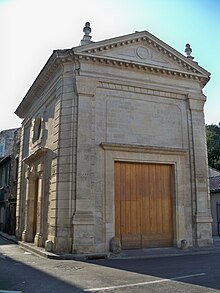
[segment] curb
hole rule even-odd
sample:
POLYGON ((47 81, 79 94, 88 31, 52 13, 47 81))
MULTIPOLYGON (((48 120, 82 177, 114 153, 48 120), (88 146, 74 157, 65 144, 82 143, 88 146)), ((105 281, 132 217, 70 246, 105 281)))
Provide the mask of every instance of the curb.
POLYGON ((45 251, 45 249, 34 246, 34 244, 28 243, 21 241, 18 240, 14 237, 16 236, 11 236, 7 234, 0 231, 0 236, 1 236, 6 239, 18 245, 19 245, 19 247, 27 251, 43 257, 50 259, 59 259, 60 257, 59 255, 48 252, 45 251))
POLYGON ((22 247, 22 249, 32 253, 40 256, 45 258, 52 259, 61 259, 59 255, 53 253, 47 252, 46 253, 45 249, 37 247, 31 246, 31 245, 21 241, 17 241, 17 245, 18 244, 21 249, 22 247))
POLYGON ((210 247, 198 248, 190 248, 183 250, 177 249, 179 248, 174 248, 176 251, 166 252, 163 249, 155 251, 149 250, 142 251, 142 254, 131 255, 127 255, 126 253, 115 254, 111 253, 104 253, 82 254, 57 254, 45 251, 44 248, 37 247, 33 244, 17 240, 16 238, 0 231, 0 236, 16 244, 21 248, 29 252, 42 257, 50 259, 59 260, 68 260, 83 261, 94 260, 105 259, 112 260, 135 259, 147 259, 160 258, 176 256, 196 255, 200 255, 220 253, 220 246, 214 245, 210 247))

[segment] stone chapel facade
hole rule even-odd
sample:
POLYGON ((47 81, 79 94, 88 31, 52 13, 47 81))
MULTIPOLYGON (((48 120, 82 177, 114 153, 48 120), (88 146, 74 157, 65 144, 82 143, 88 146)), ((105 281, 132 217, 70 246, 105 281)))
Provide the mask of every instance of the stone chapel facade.
POLYGON ((207 180, 208 176, 204 116, 203 108, 206 98, 202 91, 209 79, 210 74, 193 60, 188 44, 187 58, 148 32, 144 31, 92 43, 88 22, 81 45, 71 49, 54 51, 17 109, 16 114, 23 119, 22 126, 21 149, 18 185, 17 220, 17 237, 55 252, 85 253, 108 252, 110 240, 115 236, 119 238, 123 249, 134 248, 180 246, 182 240, 186 240, 189 246, 206 246, 212 244, 210 205, 207 180))

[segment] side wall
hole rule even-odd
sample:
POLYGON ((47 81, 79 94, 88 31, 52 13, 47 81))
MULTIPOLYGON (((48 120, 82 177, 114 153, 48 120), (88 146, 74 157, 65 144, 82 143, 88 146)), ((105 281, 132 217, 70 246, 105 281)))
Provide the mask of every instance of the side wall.
POLYGON ((212 232, 213 236, 219 236, 220 230, 220 224, 218 228, 218 217, 220 217, 220 215, 217 214, 217 204, 220 204, 220 192, 216 192, 218 193, 212 193, 210 194, 211 200, 211 210, 213 219, 212 228, 212 232))
POLYGON ((56 75, 52 76, 50 81, 44 91, 37 96, 33 97, 33 103, 27 111, 25 118, 22 123, 21 142, 20 154, 19 161, 18 180, 17 209, 16 214, 17 221, 16 228, 16 234, 17 238, 32 242, 34 235, 32 235, 35 229, 32 226, 37 225, 37 238, 34 240, 38 246, 45 246, 45 241, 55 236, 54 224, 56 217, 53 213, 53 187, 51 183, 55 169, 53 168, 55 160, 57 156, 57 141, 55 135, 55 111, 60 98, 57 87, 60 82, 60 72, 58 71, 56 75), (35 189, 34 184, 38 180, 38 187, 37 204, 34 200, 33 195, 35 189), (37 208, 38 219, 32 219, 31 215, 37 208), (40 121, 39 127, 35 128, 36 121, 40 121), (37 132, 39 132, 36 140, 33 139, 37 132), (35 225, 32 221, 36 221, 35 225))

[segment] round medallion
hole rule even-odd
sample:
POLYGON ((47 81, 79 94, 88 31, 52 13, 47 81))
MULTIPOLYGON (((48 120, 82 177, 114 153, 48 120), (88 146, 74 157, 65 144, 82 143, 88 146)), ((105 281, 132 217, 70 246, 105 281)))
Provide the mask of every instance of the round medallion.
POLYGON ((136 52, 138 57, 142 59, 146 59, 149 58, 149 53, 148 49, 142 46, 141 46, 137 48, 136 52))

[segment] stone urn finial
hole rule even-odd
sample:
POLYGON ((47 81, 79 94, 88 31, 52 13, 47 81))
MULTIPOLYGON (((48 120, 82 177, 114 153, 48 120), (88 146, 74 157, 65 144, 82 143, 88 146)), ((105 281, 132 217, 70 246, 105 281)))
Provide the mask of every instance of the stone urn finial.
POLYGON ((193 61, 194 57, 191 56, 192 50, 190 46, 191 45, 187 43, 186 45, 185 52, 187 56, 187 58, 192 59, 193 61))
POLYGON ((91 40, 92 36, 90 36, 91 31, 90 24, 91 23, 87 22, 86 21, 85 26, 83 29, 84 35, 82 40, 81 41, 81 45, 85 45, 91 43, 91 40))
POLYGON ((85 35, 89 36, 89 35, 91 32, 90 24, 91 23, 87 22, 85 24, 84 30, 83 28, 83 33, 84 31, 85 35))

